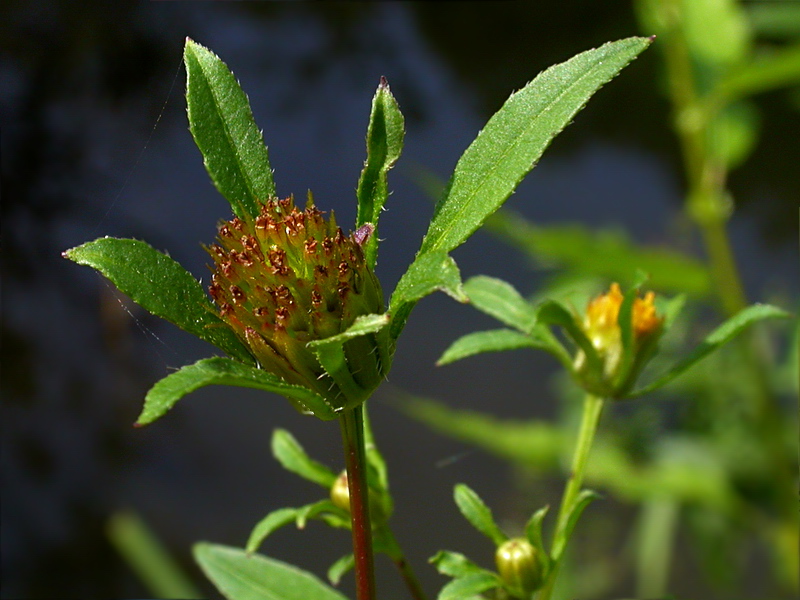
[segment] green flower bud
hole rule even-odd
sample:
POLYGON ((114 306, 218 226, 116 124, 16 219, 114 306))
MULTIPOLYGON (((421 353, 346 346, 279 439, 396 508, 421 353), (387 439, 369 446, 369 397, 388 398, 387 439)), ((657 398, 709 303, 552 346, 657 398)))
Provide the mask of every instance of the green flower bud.
POLYGON ((497 569, 507 591, 513 598, 529 598, 533 592, 539 589, 544 584, 545 570, 545 561, 540 551, 524 538, 514 538, 507 541, 498 547, 495 556, 497 569))
POLYGON ((582 351, 578 352, 575 361, 575 369, 582 377, 584 386, 591 391, 603 396, 618 397, 630 389, 644 366, 651 357, 663 332, 663 317, 658 315, 654 304, 655 296, 654 292, 649 292, 642 298, 636 297, 633 303, 631 316, 633 332, 633 356, 630 370, 622 374, 623 355, 624 351, 618 317, 624 297, 617 283, 613 283, 608 293, 596 297, 589 303, 581 327, 595 349, 601 361, 601 369, 597 372, 592 372, 582 351))
POLYGON ((294 205, 291 197, 283 200, 271 199, 262 205, 260 214, 253 219, 236 218, 220 225, 217 243, 207 248, 215 263, 209 293, 219 308, 221 317, 247 346, 262 368, 279 376, 289 383, 308 387, 327 400, 335 411, 351 407, 365 400, 383 378, 389 366, 381 363, 381 357, 390 355, 385 348, 376 348, 383 338, 374 334, 353 338, 345 343, 344 348, 351 375, 363 393, 357 398, 347 397, 320 365, 308 342, 328 338, 347 330, 358 316, 384 312, 383 297, 379 282, 365 260, 361 246, 372 232, 359 229, 359 237, 344 235, 332 216, 327 222, 310 200, 305 210, 300 212, 294 205))
MULTIPOLYGON (((346 471, 342 471, 335 481, 330 490, 330 498, 334 505, 350 513, 349 485, 346 471)), ((381 495, 370 487, 369 490, 369 502, 370 518, 374 526, 385 523, 388 519, 392 508, 386 507, 380 502, 381 495)))

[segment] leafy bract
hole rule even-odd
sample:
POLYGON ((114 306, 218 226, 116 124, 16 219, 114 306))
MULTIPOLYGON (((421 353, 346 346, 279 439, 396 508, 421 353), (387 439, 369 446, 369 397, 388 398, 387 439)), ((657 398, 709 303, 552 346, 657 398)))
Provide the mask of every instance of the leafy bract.
POLYGON ((186 366, 162 379, 153 386, 146 396, 143 410, 136 425, 148 424, 163 416, 183 396, 202 387, 210 385, 226 385, 259 389, 280 394, 290 400, 302 412, 309 412, 324 420, 332 420, 336 415, 324 399, 308 388, 287 383, 276 375, 227 358, 216 357, 201 360, 191 365, 186 366))
POLYGON ((480 593, 496 588, 501 587, 502 583, 497 575, 487 571, 477 573, 473 573, 453 580, 443 587, 436 600, 481 600, 485 597, 480 593))
POLYGON ((390 336, 395 341, 405 325, 407 318, 417 301, 435 291, 442 291, 461 302, 467 302, 468 298, 463 292, 460 273, 455 261, 446 252, 432 252, 423 256, 419 256, 400 279, 390 299, 389 312, 391 316, 390 336))
POLYGON ((463 516, 479 531, 488 537, 498 546, 508 540, 508 536, 503 533, 494 521, 491 511, 474 491, 465 484, 456 484, 454 491, 454 498, 457 505, 463 516))
POLYGON ((558 563, 569 539, 583 511, 592 501, 602 496, 591 490, 582 490, 578 495, 573 504, 568 510, 567 517, 567 523, 562 537, 553 541, 552 555, 553 561, 558 563))
POLYGON ((568 124, 596 91, 615 76, 651 43, 648 38, 627 38, 577 55, 568 61, 548 68, 521 90, 512 95, 487 124, 459 160, 445 191, 434 212, 434 216, 420 250, 420 256, 433 251, 450 252, 466 240, 508 197, 526 174, 531 170, 554 137, 568 124))
POLYGON ((347 598, 325 584, 312 574, 291 565, 260 555, 249 555, 241 549, 202 542, 195 545, 193 549, 194 557, 206 575, 228 600, 347 600, 347 598))
POLYGON ((404 118, 385 78, 382 78, 373 100, 366 139, 367 157, 359 181, 357 190, 358 210, 356 226, 360 227, 368 223, 376 227, 364 245, 364 249, 368 264, 374 268, 377 259, 378 237, 377 225, 380 213, 389 195, 388 189, 387 174, 401 154, 404 137, 404 118))
POLYGON ((330 469, 309 457, 302 447, 290 432, 283 429, 276 429, 273 433, 271 444, 273 455, 285 469, 321 486, 329 490, 334 483, 337 477, 330 469))
POLYGON ((275 531, 295 521, 297 529, 303 529, 309 519, 319 519, 324 521, 332 527, 347 528, 350 524, 350 517, 348 513, 336 506, 329 500, 325 499, 299 508, 283 508, 275 510, 266 516, 253 528, 246 545, 246 553, 254 553, 265 539, 275 531))
POLYGON ((771 318, 787 318, 792 316, 785 311, 771 305, 755 304, 744 309, 715 329, 685 358, 677 363, 673 367, 649 384, 626 395, 626 398, 634 398, 656 390, 667 384, 738 334, 747 327, 758 321, 771 318))
POLYGON ((156 250, 146 243, 138 240, 104 237, 66 251, 63 255, 77 263, 95 268, 138 304, 151 313, 216 346, 228 354, 246 363, 255 364, 252 356, 231 330, 221 320, 198 281, 178 263, 168 256, 156 250))
POLYGON ((215 186, 230 203, 234 213, 241 218, 259 214, 260 204, 276 194, 267 149, 262 140, 262 135, 253 118, 248 99, 229 69, 216 55, 206 48, 187 38, 184 50, 184 60, 187 73, 187 108, 190 130, 203 157, 205 166, 215 186))

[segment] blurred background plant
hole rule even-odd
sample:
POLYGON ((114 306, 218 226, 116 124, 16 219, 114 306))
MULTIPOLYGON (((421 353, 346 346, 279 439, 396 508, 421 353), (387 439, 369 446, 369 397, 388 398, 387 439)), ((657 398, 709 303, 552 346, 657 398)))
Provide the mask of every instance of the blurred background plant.
MULTIPOLYGON (((301 442, 315 456, 331 456, 339 441, 286 407, 268 406, 245 390, 201 393, 159 428, 133 432, 143 393, 169 369, 209 354, 207 346, 140 312, 91 274, 68 269, 59 252, 103 233, 149 240, 202 275, 207 259, 197 240, 212 240, 221 199, 207 180, 187 130, 178 57, 186 34, 210 46, 237 66, 237 75, 248 82, 256 118, 276 147, 274 166, 288 190, 312 189, 347 222, 364 146, 351 131, 364 131, 367 102, 380 75, 387 75, 408 119, 406 157, 444 177, 485 119, 533 73, 589 47, 639 31, 630 2, 141 3, 133 2, 8 1, 2 4, 2 597, 134 597, 155 594, 114 550, 105 531, 109 516, 123 506, 135 508, 206 595, 211 593, 188 553, 200 537, 241 546, 255 521, 310 490, 267 459, 273 426, 304 431, 301 442), (218 394, 236 408, 221 418, 218 394), (183 215, 187 197, 194 203, 194 216, 183 215)), ((743 414, 752 382, 735 350, 719 355, 666 390, 677 402, 662 397, 614 407, 600 426, 605 435, 595 449, 596 464, 606 465, 589 480, 605 491, 606 499, 589 507, 572 560, 591 567, 580 580, 593 582, 593 594, 633 595, 635 567, 647 564, 653 590, 672 564, 668 589, 677 596, 730 599, 733 575, 747 579, 739 597, 761 597, 774 584, 774 598, 795 598, 796 528, 781 517, 781 485, 765 476, 776 469, 743 414), (655 479, 739 498, 735 512, 714 512, 699 501, 638 503, 655 479), (785 545, 786 577, 776 577, 773 549, 785 545), (731 492, 732 472, 749 471, 731 492)), ((510 201, 514 247, 535 247, 535 270, 527 271, 524 255, 480 234, 456 256, 465 278, 482 272, 538 293, 545 278, 575 290, 586 285, 585 298, 616 280, 627 282, 637 264, 652 275, 649 285, 667 295, 686 290, 690 305, 711 324, 722 321, 708 265, 700 256, 687 212, 679 210, 682 192, 679 139, 671 132, 664 62, 658 62, 668 35, 645 23, 639 29, 662 36, 634 69, 600 92, 510 201)), ((444 580, 422 564, 441 547, 476 548, 486 542, 470 531, 452 504, 452 484, 468 481, 493 508, 510 533, 543 499, 555 505, 568 439, 574 429, 574 393, 557 380, 545 386, 553 362, 533 360, 525 351, 432 367, 447 342, 430 343, 430 332, 445 329, 453 338, 483 326, 485 317, 444 298, 419 307, 405 341, 418 352, 399 352, 391 382, 484 412, 471 437, 493 433, 484 426, 490 377, 494 418, 508 436, 495 443, 530 449, 525 458, 506 462, 405 422, 377 398, 371 415, 394 478, 395 522, 403 547, 416 546, 411 560, 428 590, 444 580), (507 422, 536 415, 542 422, 507 422)), ((785 58, 760 82, 764 93, 749 99, 751 144, 724 186, 737 201, 727 225, 749 301, 762 300, 795 310, 796 300, 797 165, 800 160, 797 73, 790 58, 800 36, 798 6, 791 2, 718 3, 740 23, 744 15, 745 59, 701 74, 691 61, 694 84, 704 97, 754 59, 785 58)), ((417 172, 399 170, 382 233, 399 251, 377 265, 380 277, 396 281, 413 255, 433 204, 418 191, 417 172)), ((779 400, 786 447, 796 446, 796 338, 785 335, 785 325, 764 327, 762 370, 779 400)), ((309 526, 309 532, 275 533, 283 558, 324 573, 345 536, 309 526), (308 536, 316 536, 318 553, 308 556, 308 536)))

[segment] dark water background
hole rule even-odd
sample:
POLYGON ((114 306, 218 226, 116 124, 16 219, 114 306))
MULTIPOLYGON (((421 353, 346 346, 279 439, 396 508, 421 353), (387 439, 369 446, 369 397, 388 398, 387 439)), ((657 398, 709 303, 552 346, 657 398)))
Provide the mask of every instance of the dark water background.
MULTIPOLYGON (((215 387, 196 392, 158 424, 132 430, 145 390, 169 370, 209 355, 213 349, 133 306, 95 273, 62 260, 60 251, 101 235, 136 237, 168 252, 197 276, 208 277, 201 245, 214 239, 216 220, 228 216, 230 208, 211 185, 187 128, 181 55, 186 35, 218 52, 240 79, 268 144, 279 193, 302 196, 311 188, 321 209, 334 209, 341 224, 352 223, 370 100, 381 74, 387 77, 407 119, 406 151, 390 180, 393 193, 382 221, 379 276, 389 290, 413 258, 433 207, 417 181, 423 169, 445 179, 463 150, 504 99, 544 68, 603 42, 640 33, 628 2, 553 2, 240 3, 8 1, 1 7, 2 199, 2 597, 122 598, 148 595, 105 539, 105 520, 120 507, 138 510, 188 570, 202 581, 188 554, 191 543, 201 539, 242 546, 254 523, 271 509, 318 500, 319 489, 283 471, 270 456, 269 441, 273 427, 289 428, 315 457, 338 471, 342 465, 337 427, 297 415, 283 399, 244 390, 215 387)), ((591 101, 508 203, 537 222, 577 222, 625 228, 639 241, 657 244, 671 239, 698 248, 680 212, 682 183, 676 143, 669 129, 668 106, 659 92, 658 57, 651 49, 591 101)), ((503 463, 438 436, 397 413, 383 390, 372 403, 373 424, 388 461, 397 505, 396 532, 430 592, 444 583, 424 562, 441 547, 462 551, 490 566, 491 548, 462 521, 450 498, 454 482, 470 483, 506 522, 556 498, 553 489, 523 501, 508 494, 513 478, 503 463)), ((494 326, 491 321, 441 295, 426 299, 414 312, 400 344, 390 383, 408 391, 503 416, 550 418, 557 410, 547 380, 552 367, 549 359, 524 352, 508 353, 437 369, 432 364, 448 344, 462 333, 494 326)), ((761 98, 763 139, 755 157, 733 177, 732 188, 740 203, 730 228, 752 300, 776 291, 796 295, 798 125, 783 93, 761 98)), ((305 533, 289 528, 270 538, 263 551, 320 573, 349 547, 346 535, 312 524, 305 533)), ((526 293, 541 281, 523 258, 483 233, 454 254, 465 277, 483 273, 509 280, 526 293)), ((382 599, 405 598, 395 573, 379 558, 382 599)), ((677 585, 688 596, 706 588, 690 577, 677 585)))

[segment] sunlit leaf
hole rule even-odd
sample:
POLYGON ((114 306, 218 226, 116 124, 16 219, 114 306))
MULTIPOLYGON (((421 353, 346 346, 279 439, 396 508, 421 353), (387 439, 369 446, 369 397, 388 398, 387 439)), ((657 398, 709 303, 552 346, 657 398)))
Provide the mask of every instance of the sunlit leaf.
POLYGON ((206 575, 227 600, 347 600, 347 598, 325 584, 312 574, 286 563, 260 555, 249 555, 243 550, 236 548, 202 542, 195 545, 193 549, 194 557, 206 575))
POLYGON ((433 218, 420 250, 420 255, 435 251, 449 252, 465 241, 509 196, 524 177, 533 167, 552 140, 574 117, 596 91, 615 76, 651 43, 648 38, 628 38, 582 53, 563 63, 548 68, 522 89, 511 96, 500 110, 493 116, 459 160, 442 198, 436 206, 433 218))
POLYGON ((463 336, 451 344, 437 361, 437 366, 442 366, 475 355, 488 352, 495 352, 527 348, 549 349, 549 347, 543 342, 534 337, 509 329, 492 330, 476 332, 463 336))
POLYGON ((520 295, 512 285, 502 280, 485 276, 478 276, 469 279, 464 285, 464 291, 475 308, 524 333, 531 333, 537 321, 537 310, 520 295))
POLYGON ((464 555, 459 553, 447 551, 440 551, 428 561, 437 569, 440 574, 452 577, 463 577, 467 575, 486 572, 483 568, 480 567, 464 555))
POLYGON ((294 403, 301 411, 310 412, 324 421, 337 417, 322 397, 305 387, 289 384, 274 374, 225 358, 216 357, 201 360, 191 365, 186 366, 162 379, 153 386, 146 396, 144 408, 136 424, 141 425, 150 423, 161 417, 180 399, 191 392, 208 385, 226 385, 253 388, 276 393, 282 395, 294 403))
POLYGON ((498 576, 489 572, 483 572, 470 574, 460 578, 455 579, 443 587, 436 600, 481 600, 485 597, 479 595, 483 592, 503 586, 498 576))
POLYGON ((368 264, 374 268, 377 256, 378 240, 378 219, 389 194, 387 179, 388 172, 400 156, 402 150, 404 137, 404 118, 386 80, 383 77, 373 99, 366 139, 367 147, 367 158, 359 180, 357 191, 358 205, 357 228, 369 223, 375 228, 364 246, 368 264))
POLYGON ((468 298, 463 292, 460 274, 459 270, 454 260, 444 252, 432 252, 417 258, 401 278, 392 294, 389 311, 391 317, 390 334, 391 338, 396 340, 405 325, 407 318, 417 301, 426 296, 436 291, 442 291, 461 302, 467 302, 468 298))
POLYGON ((184 58, 187 74, 187 107, 190 130, 203 157, 206 168, 213 182, 222 195, 229 201, 235 214, 241 218, 258 215, 261 203, 276 194, 267 149, 263 142, 261 133, 254 121, 248 99, 229 69, 216 55, 206 48, 187 38, 184 51, 184 58))
POLYGON ((230 355, 247 363, 254 364, 253 358, 233 332, 217 315, 217 311, 206 295, 199 282, 176 261, 142 241, 105 237, 65 251, 64 256, 77 263, 95 268, 138 304, 151 313, 216 346, 230 355))

